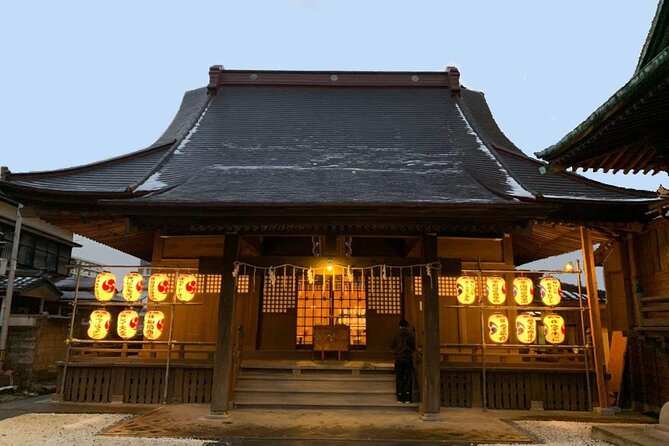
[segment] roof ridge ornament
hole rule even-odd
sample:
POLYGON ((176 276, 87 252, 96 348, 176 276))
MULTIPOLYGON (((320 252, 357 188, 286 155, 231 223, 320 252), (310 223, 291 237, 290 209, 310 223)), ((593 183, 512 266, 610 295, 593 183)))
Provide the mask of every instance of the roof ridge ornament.
POLYGON ((460 73, 457 67, 451 66, 447 66, 446 68, 447 82, 449 90, 450 90, 451 96, 455 97, 460 95, 461 88, 460 79, 460 73))
POLYGON ((223 77, 223 73, 225 70, 223 65, 212 65, 209 70, 209 83, 207 87, 207 91, 209 95, 216 95, 219 87, 222 85, 223 77))

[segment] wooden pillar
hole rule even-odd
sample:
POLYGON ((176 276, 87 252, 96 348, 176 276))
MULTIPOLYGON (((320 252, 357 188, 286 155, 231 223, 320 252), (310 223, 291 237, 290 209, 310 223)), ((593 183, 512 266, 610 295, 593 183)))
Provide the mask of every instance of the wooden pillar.
POLYGON ((593 247, 589 229, 581 227, 582 254, 583 254, 587 296, 590 315, 590 324, 593 352, 599 407, 603 409, 608 407, 608 394, 607 394, 604 368, 605 359, 602 337, 601 315, 598 297, 598 291, 596 278, 593 247))
POLYGON ((225 234, 223 256, 221 268, 222 281, 218 312, 218 328, 216 350, 214 361, 211 401, 211 415, 224 415, 229 411, 231 399, 231 385, 233 369, 234 304, 235 284, 232 275, 234 267, 233 263, 237 260, 239 247, 239 236, 235 234, 225 234))
MULTIPOLYGON (((440 412, 440 345, 438 279, 439 271, 433 269, 430 276, 424 275, 422 279, 423 301, 423 314, 424 336, 422 358, 421 409, 421 414, 426 420, 440 412)), ((426 235, 423 239, 424 261, 430 263, 438 261, 437 235, 426 235)))

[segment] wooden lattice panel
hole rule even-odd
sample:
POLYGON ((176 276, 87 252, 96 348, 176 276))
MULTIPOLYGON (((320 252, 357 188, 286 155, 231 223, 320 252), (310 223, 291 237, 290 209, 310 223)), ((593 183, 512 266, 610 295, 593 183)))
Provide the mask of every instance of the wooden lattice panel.
MULTIPOLYGON (((438 285, 439 289, 438 292, 439 296, 450 297, 457 296, 457 292, 456 277, 444 276, 440 276, 438 279, 438 285)), ((423 276, 415 276, 413 286, 415 295, 422 295, 423 287, 423 276)))
POLYGON ((248 275, 238 275, 237 280, 237 293, 240 294, 248 294, 250 291, 250 276, 248 275))
POLYGON ((368 277, 367 306, 369 310, 375 310, 379 314, 384 314, 393 315, 401 313, 401 296, 400 277, 392 276, 383 279, 380 277, 368 277))
POLYGON ((274 285, 270 280, 269 277, 265 277, 263 292, 263 298, 262 313, 286 313, 288 310, 296 307, 296 282, 294 276, 276 276, 274 285))

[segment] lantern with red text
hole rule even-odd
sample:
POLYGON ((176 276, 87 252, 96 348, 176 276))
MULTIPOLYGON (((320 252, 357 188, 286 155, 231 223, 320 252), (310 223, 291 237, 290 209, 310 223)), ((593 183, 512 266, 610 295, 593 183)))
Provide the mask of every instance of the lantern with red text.
POLYGON ((125 275, 124 280, 124 284, 122 293, 125 300, 131 302, 138 301, 141 296, 142 291, 144 283, 144 279, 142 275, 136 272, 132 272, 125 275))
POLYGON ((514 299, 517 304, 523 306, 528 305, 533 302, 534 288, 533 283, 531 279, 526 277, 516 277, 513 282, 513 293, 514 299))
POLYGON ((165 300, 167 297, 170 285, 169 275, 162 273, 158 273, 150 276, 149 282, 148 293, 149 299, 152 301, 160 302, 165 300))
POLYGON ((506 283, 504 278, 500 277, 487 277, 486 280, 486 295, 489 302, 494 305, 502 305, 506 300, 506 283))
POLYGON ((509 329, 508 318, 504 314, 496 313, 491 315, 488 319, 489 335, 491 340, 496 343, 503 343, 507 342, 509 335, 509 329))
POLYGON ((559 280, 554 277, 549 276, 544 278, 540 280, 541 298, 543 303, 548 306, 555 306, 559 304, 561 300, 561 284, 559 280))
POLYGON ((89 320, 89 327, 87 331, 88 336, 92 339, 96 340, 100 340, 105 338, 108 334, 110 326, 111 317, 110 313, 104 310, 96 310, 91 313, 89 320))
POLYGON ((139 316, 137 312, 133 310, 123 310, 119 315, 117 321, 117 333, 121 338, 125 339, 129 339, 134 337, 137 333, 139 325, 139 316))
POLYGON ((525 344, 529 344, 533 343, 536 339, 537 331, 536 326, 536 322, 533 316, 529 314, 521 314, 516 317, 516 332, 517 338, 520 342, 525 344))
POLYGON ((110 301, 114 296, 116 292, 116 279, 115 275, 109 272, 103 272, 98 274, 96 278, 94 288, 94 292, 95 296, 98 301, 110 301))
POLYGON ((476 278, 467 276, 457 277, 456 283, 457 289, 457 299, 460 304, 467 305, 474 303, 476 296, 476 278))
POLYGON ((185 302, 191 301, 194 298, 197 286, 197 279, 195 275, 191 274, 182 274, 178 276, 176 287, 176 295, 179 300, 185 302))
POLYGON ((556 314, 549 314, 544 317, 542 321, 544 326, 544 334, 546 341, 552 344, 559 344, 563 342, 565 338, 565 326, 564 319, 560 316, 556 314))
POLYGON ((165 323, 165 318, 163 312, 155 310, 152 310, 147 312, 144 318, 144 322, 143 333, 144 337, 150 340, 155 340, 159 339, 162 334, 165 323))

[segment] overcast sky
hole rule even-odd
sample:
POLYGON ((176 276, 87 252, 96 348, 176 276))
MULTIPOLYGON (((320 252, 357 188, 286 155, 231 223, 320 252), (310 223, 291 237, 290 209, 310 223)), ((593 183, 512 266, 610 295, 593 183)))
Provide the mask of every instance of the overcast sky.
MULTIPOLYGON (((2 47, 2 69, 0 73, 0 163, 15 172, 69 167, 127 153, 150 145, 171 121, 184 91, 207 85, 209 65, 218 64, 237 69, 360 70, 442 70, 448 65, 459 66, 465 86, 484 91, 498 123, 511 140, 528 154, 548 147, 569 132, 631 78, 657 6, 657 0, 461 1, 360 1, 296 0, 246 1, 117 1, 104 3, 87 1, 5 1, 0 18, 0 40, 2 47)), ((610 176, 605 180, 623 186, 656 190, 660 183, 669 185, 666 173, 652 177, 610 176)))

